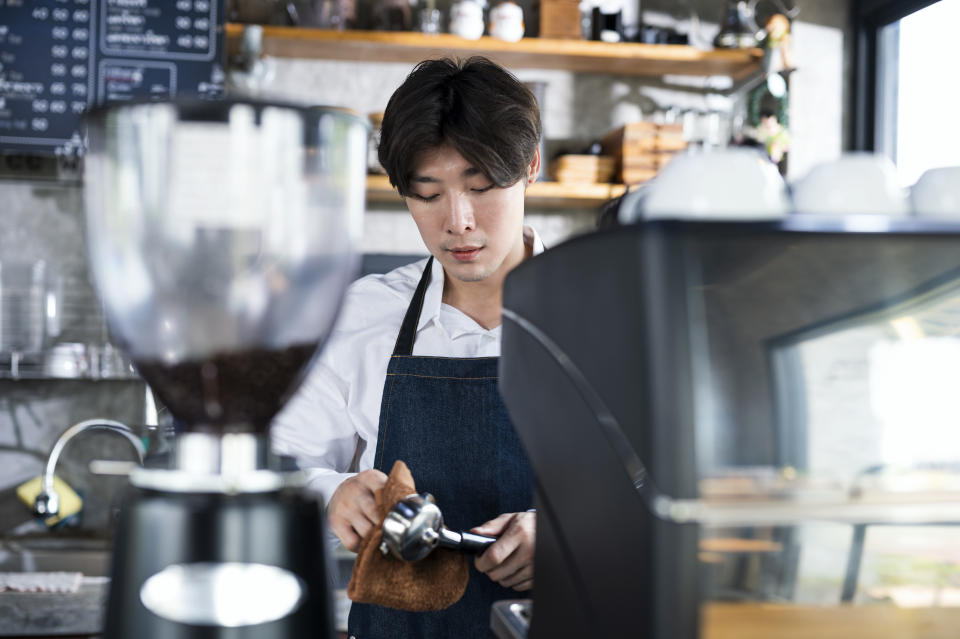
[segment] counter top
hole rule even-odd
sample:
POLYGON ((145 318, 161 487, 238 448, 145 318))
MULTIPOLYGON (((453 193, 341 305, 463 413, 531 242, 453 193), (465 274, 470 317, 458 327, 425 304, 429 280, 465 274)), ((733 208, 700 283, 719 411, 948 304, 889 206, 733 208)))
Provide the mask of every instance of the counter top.
MULTIPOLYGON (((960 608, 925 608, 907 609, 890 606, 814 606, 750 603, 722 603, 710 602, 703 607, 701 639, 808 639, 813 636, 822 639, 900 639, 906 637, 913 639, 955 639, 960 622, 960 608)), ((104 577, 85 577, 78 592, 69 594, 0 592, 0 636, 22 637, 27 636, 94 636, 102 630, 109 579, 104 577)), ((345 591, 337 591, 335 605, 336 627, 342 636, 346 623, 345 591)))
POLYGON ((102 632, 109 580, 105 577, 84 577, 77 592, 69 593, 7 592, 0 593, 0 636, 92 635, 102 632))
POLYGON ((853 606, 846 605, 828 606, 752 603, 720 603, 712 602, 703 607, 701 639, 809 639, 813 637, 823 639, 956 639, 960 625, 960 608, 899 608, 889 605, 853 606))
MULTIPOLYGON (((97 539, 41 537, 33 539, 0 539, 0 572, 64 571, 84 573, 78 591, 69 593, 0 591, 0 637, 85 637, 99 634, 103 629, 110 583, 109 574, 110 549, 107 540, 97 539)), ((342 632, 346 627, 349 604, 345 589, 352 569, 353 555, 344 551, 335 554, 337 590, 333 594, 335 629, 342 632)))
MULTIPOLYGON (((109 577, 84 577, 79 590, 73 593, 0 592, 0 637, 52 636, 63 637, 98 635, 103 629, 109 586, 109 577)), ((346 629, 349 604, 345 589, 334 592, 334 628, 342 634, 346 629)))

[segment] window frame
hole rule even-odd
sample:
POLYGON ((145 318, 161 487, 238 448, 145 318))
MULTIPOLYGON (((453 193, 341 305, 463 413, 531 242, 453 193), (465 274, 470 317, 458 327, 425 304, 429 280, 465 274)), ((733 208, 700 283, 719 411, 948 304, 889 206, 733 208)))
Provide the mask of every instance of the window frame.
MULTIPOLYGON (((881 68, 879 62, 881 30, 907 16, 934 4, 940 0, 855 0, 853 8, 854 18, 854 31, 856 42, 854 62, 853 146, 855 150, 878 151, 877 126, 879 115, 878 89, 886 82, 896 82, 896 78, 889 75, 880 78, 881 68)), ((881 145, 885 151, 895 150, 895 140, 891 141, 887 132, 888 139, 881 145)), ((892 114, 896 114, 895 105, 892 114)))

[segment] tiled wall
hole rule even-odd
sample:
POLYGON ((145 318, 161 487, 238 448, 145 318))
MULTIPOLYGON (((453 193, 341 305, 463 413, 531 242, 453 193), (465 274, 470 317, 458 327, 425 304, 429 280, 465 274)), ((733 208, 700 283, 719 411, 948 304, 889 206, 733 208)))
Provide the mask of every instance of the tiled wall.
MULTIPOLYGON (((90 418, 109 418, 136 425, 144 421, 144 385, 138 381, 22 380, 0 379, 0 535, 30 521, 30 511, 17 501, 13 488, 43 471, 45 459, 59 434, 72 424, 90 418)), ((89 280, 83 236, 82 193, 78 185, 8 180, 0 182, 0 270, 6 263, 43 261, 62 279, 59 334, 46 337, 47 346, 64 341, 98 347, 106 342, 106 329, 89 280)), ((81 526, 98 529, 106 527, 123 481, 115 478, 93 477, 86 470, 87 461, 97 458, 131 459, 134 449, 116 435, 87 433, 67 447, 57 471, 87 502, 81 526)), ((9 356, 0 355, 0 366, 9 371, 9 356)))

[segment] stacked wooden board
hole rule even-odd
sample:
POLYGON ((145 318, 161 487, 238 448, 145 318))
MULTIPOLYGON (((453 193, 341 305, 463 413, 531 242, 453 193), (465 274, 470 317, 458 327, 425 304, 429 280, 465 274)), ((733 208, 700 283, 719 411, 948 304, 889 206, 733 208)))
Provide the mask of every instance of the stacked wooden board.
POLYGON ((540 13, 540 25, 539 38, 568 39, 583 39, 582 33, 580 0, 541 0, 539 5, 540 13))
POLYGON ((687 144, 683 136, 682 124, 659 124, 643 121, 630 123, 607 134, 602 141, 603 152, 616 160, 615 176, 617 181, 629 185, 644 182, 654 177, 659 171, 676 153, 685 149, 687 144))
POLYGON ((567 183, 608 183, 612 181, 616 168, 616 161, 613 157, 601 155, 588 155, 568 154, 559 156, 552 161, 549 167, 549 173, 555 181, 567 183))

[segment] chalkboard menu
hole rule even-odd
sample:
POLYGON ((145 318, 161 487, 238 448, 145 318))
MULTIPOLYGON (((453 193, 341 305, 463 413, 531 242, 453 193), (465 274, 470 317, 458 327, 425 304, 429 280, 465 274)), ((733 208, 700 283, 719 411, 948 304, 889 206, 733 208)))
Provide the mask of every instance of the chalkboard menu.
POLYGON ((0 0, 0 151, 56 155, 71 155, 82 152, 82 114, 89 106, 138 99, 168 99, 177 95, 212 97, 222 93, 224 74, 221 57, 223 42, 223 0, 0 0))

